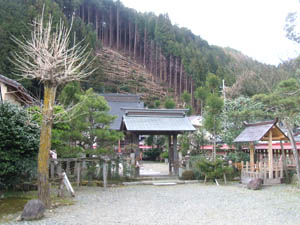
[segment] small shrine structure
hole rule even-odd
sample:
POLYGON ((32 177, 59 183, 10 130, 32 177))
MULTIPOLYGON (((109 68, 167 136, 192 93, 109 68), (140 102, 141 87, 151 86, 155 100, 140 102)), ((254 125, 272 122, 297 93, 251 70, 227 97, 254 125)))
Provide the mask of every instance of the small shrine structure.
POLYGON ((250 163, 246 161, 246 164, 242 166, 241 179, 242 183, 248 183, 251 179, 256 178, 262 178, 265 184, 274 184, 281 183, 283 176, 283 159, 275 161, 273 157, 273 152, 272 145, 273 141, 280 141, 280 142, 289 140, 282 130, 277 126, 278 119, 275 120, 256 123, 251 124, 244 122, 246 128, 241 132, 239 136, 235 138, 234 143, 249 143, 250 155, 250 163), (255 156, 254 158, 255 150, 255 142, 260 141, 268 141, 268 152, 267 161, 263 159, 260 161, 255 162, 255 156))

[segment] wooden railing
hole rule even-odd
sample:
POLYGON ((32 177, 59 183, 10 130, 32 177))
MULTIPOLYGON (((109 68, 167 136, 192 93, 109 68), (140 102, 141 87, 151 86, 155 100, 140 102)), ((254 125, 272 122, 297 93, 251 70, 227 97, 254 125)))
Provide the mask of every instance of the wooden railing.
POLYGON ((273 180, 274 182, 272 183, 280 183, 282 178, 283 178, 283 166, 281 162, 280 161, 278 162, 274 162, 273 165, 273 171, 272 173, 273 177, 270 177, 269 168, 268 169, 268 164, 267 162, 263 162, 255 163, 252 167, 249 162, 243 163, 245 162, 241 162, 242 166, 241 176, 242 182, 246 183, 247 182, 252 179, 256 178, 260 178, 264 180, 264 183, 268 183, 268 180, 273 180))
POLYGON ((134 177, 135 175, 134 160, 128 155, 124 155, 120 156, 108 157, 84 158, 76 158, 54 159, 50 159, 49 164, 49 176, 50 180, 54 180, 59 177, 62 172, 66 172, 69 179, 76 182, 78 187, 80 185, 83 179, 90 180, 103 180, 104 184, 107 179, 113 179, 121 177, 134 177))

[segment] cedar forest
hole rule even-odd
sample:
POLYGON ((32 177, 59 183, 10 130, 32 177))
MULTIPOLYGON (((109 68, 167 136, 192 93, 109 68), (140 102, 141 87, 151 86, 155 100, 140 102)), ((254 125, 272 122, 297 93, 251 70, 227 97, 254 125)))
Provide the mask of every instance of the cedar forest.
MULTIPOLYGON (((12 53, 18 49, 9 37, 14 36, 18 38, 28 37, 30 33, 30 28, 29 24, 34 17, 40 13, 44 3, 46 5, 45 14, 50 13, 54 16, 54 22, 61 18, 70 23, 74 14, 73 29, 75 40, 83 40, 83 44, 88 44, 93 50, 93 55, 101 55, 101 49, 111 49, 122 54, 125 58, 140 65, 151 76, 152 84, 162 87, 164 91, 163 95, 157 96, 149 96, 145 94, 150 87, 136 90, 131 83, 130 78, 123 81, 122 88, 118 88, 119 84, 115 78, 111 81, 110 74, 101 66, 107 58, 99 57, 94 64, 97 69, 87 82, 82 83, 82 88, 87 89, 91 87, 98 92, 119 92, 123 93, 134 92, 142 93, 145 103, 151 108, 153 100, 160 100, 164 101, 163 97, 169 96, 180 104, 182 94, 186 92, 190 94, 192 100, 191 104, 196 112, 200 112, 200 101, 195 100, 197 88, 206 86, 208 76, 214 74, 221 80, 225 81, 227 96, 233 98, 241 95, 250 96, 261 93, 267 93, 281 81, 290 77, 295 73, 297 61, 293 61, 282 63, 277 67, 260 63, 233 49, 210 45, 199 36, 194 35, 189 29, 180 27, 172 24, 167 14, 157 16, 152 13, 139 13, 133 9, 125 7, 120 1, 104 0, 20 0, 12 1, 0 0, 0 53, 0 73, 14 79, 18 79, 14 75, 14 66, 10 60, 12 53)), ((30 81, 22 80, 23 85, 37 98, 41 98, 43 94, 38 81, 30 81)), ((140 71, 128 68, 127 73, 134 75, 140 71)), ((139 77, 136 82, 145 81, 144 77, 139 77)))

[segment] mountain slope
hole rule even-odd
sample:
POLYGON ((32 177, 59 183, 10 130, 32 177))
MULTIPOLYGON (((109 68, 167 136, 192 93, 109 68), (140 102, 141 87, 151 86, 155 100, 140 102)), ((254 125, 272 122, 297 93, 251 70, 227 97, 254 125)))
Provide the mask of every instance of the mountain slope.
POLYGON ((109 48, 103 48, 97 52, 97 57, 99 58, 102 72, 105 74, 104 83, 105 85, 104 92, 135 93, 141 95, 141 99, 148 105, 159 99, 164 99, 167 95, 168 90, 161 84, 153 81, 153 76, 141 65, 137 63, 129 57, 109 48))

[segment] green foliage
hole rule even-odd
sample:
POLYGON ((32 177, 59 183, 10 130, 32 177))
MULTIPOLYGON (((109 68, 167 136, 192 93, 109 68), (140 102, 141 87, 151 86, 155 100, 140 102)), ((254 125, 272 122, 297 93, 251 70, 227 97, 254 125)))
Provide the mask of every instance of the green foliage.
POLYGON ((165 108, 168 109, 174 109, 176 105, 173 99, 169 98, 166 98, 164 105, 165 108))
POLYGON ((263 121, 265 120, 272 119, 267 111, 264 111, 263 108, 264 107, 263 103, 254 101, 252 98, 246 97, 241 96, 233 100, 226 100, 223 111, 221 115, 222 121, 222 131, 220 134, 223 141, 227 144, 231 145, 233 141, 240 133, 244 129, 243 120, 251 123, 259 121, 263 121))
POLYGON ((186 107, 188 110, 186 114, 187 116, 191 116, 193 113, 193 107, 191 105, 187 105, 186 107))
MULTIPOLYGON (((79 149, 77 147, 69 146, 66 143, 66 139, 68 139, 68 133, 71 132, 70 127, 70 117, 70 113, 65 110, 63 106, 59 105, 55 105, 54 108, 54 123, 52 128, 51 143, 51 149, 53 149, 57 150, 58 156, 61 157, 65 157, 66 155, 74 157, 78 155, 74 153, 79 149), (75 149, 77 150, 72 150, 75 149)), ((40 125, 41 127, 42 117, 41 108, 38 106, 32 106, 27 109, 27 111, 34 122, 40 125)))
POLYGON ((181 151, 183 156, 187 155, 189 150, 190 150, 191 138, 190 138, 188 133, 187 133, 180 135, 178 138, 179 147, 181 151))
POLYGON ((232 161, 233 163, 236 162, 246 161, 250 161, 250 157, 249 154, 241 151, 237 151, 235 152, 231 152, 228 154, 227 155, 225 159, 228 163, 228 161, 232 161))
POLYGON ((221 98, 213 94, 212 94, 208 96, 206 102, 206 110, 205 119, 204 123, 205 129, 211 132, 215 135, 216 133, 220 131, 221 124, 221 120, 220 116, 222 111, 224 102, 223 101, 221 98))
POLYGON ((197 155, 202 153, 201 147, 209 143, 210 142, 206 139, 205 134, 206 132, 203 127, 201 127, 191 134, 189 140, 190 138, 190 147, 191 145, 190 151, 191 149, 190 155, 197 155))
POLYGON ((81 87, 79 82, 70 82, 72 83, 68 83, 62 90, 59 96, 59 102, 66 106, 72 105, 78 103, 80 99, 79 98, 79 97, 82 93, 81 87))
POLYGON ((40 131, 38 125, 32 121, 24 109, 9 103, 0 104, 0 160, 0 189, 9 187, 32 177, 36 172, 36 163, 39 141, 39 135, 40 131))
POLYGON ((155 100, 154 103, 154 108, 159 108, 161 104, 162 103, 158 100, 155 100))
POLYGON ((113 145, 117 143, 118 140, 122 138, 122 133, 109 128, 110 123, 116 118, 108 114, 109 108, 108 104, 103 97, 93 92, 93 90, 89 88, 84 94, 80 96, 79 105, 78 116, 73 119, 70 124, 70 129, 66 138, 68 140, 72 143, 77 143, 77 145, 84 149, 87 154, 109 154, 114 152, 113 145), (97 146, 95 150, 93 146, 96 142, 97 146))
POLYGON ((221 83, 220 80, 215 74, 209 73, 207 77, 206 85, 211 91, 211 93, 216 93, 218 91, 220 83, 221 83))
POLYGON ((197 88, 195 92, 195 98, 201 101, 205 101, 205 100, 207 97, 209 93, 208 89, 205 87, 200 86, 200 87, 197 88))
POLYGON ((169 155, 169 152, 167 151, 165 151, 161 153, 160 156, 160 157, 164 159, 168 159, 169 155))
POLYGON ((182 92, 181 98, 184 103, 188 105, 191 103, 191 95, 186 91, 185 90, 183 94, 182 92))
POLYGON ((195 167, 198 171, 199 173, 204 175, 208 179, 212 179, 212 180, 220 178, 224 178, 223 177, 224 174, 229 175, 233 173, 233 168, 229 166, 226 166, 224 161, 220 159, 218 159, 214 161, 207 160, 206 158, 200 158, 199 160, 194 163, 195 167))
POLYGON ((161 150, 157 148, 152 148, 154 149, 148 149, 144 151, 143 158, 145 160, 155 161, 159 158, 161 151, 161 150))

